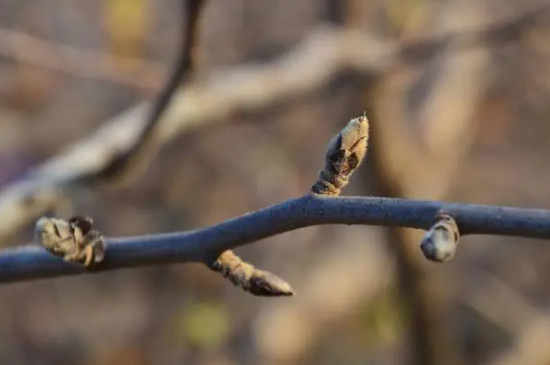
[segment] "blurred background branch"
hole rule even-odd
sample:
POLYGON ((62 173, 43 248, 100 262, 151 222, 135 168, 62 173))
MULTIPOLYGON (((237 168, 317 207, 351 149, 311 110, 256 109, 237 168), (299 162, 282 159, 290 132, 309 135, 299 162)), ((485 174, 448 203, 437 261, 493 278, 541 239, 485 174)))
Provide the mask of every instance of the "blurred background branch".
POLYGON ((147 60, 85 50, 41 39, 37 37, 6 29, 0 29, 0 56, 24 63, 58 72, 67 73, 80 77, 99 79, 135 87, 149 92, 156 91, 160 84, 164 67, 159 63, 147 60))

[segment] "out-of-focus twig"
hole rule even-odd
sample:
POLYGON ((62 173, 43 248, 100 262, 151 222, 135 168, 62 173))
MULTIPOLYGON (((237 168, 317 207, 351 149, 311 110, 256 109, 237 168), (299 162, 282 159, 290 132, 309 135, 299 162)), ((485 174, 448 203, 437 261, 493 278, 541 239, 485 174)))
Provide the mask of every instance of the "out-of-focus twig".
POLYGON ((461 302, 465 306, 476 312, 482 317, 489 322, 500 329, 508 335, 513 336, 521 332, 523 328, 537 318, 542 318, 542 313, 534 306, 530 304, 528 300, 508 284, 496 276, 480 270, 474 271, 470 269, 466 272, 462 272, 460 276, 468 279, 469 285, 463 287, 455 293, 454 301, 461 302))
POLYGON ((79 181, 94 182, 97 178, 111 180, 132 175, 132 170, 139 165, 143 166, 148 158, 155 154, 156 142, 159 123, 163 114, 172 100, 177 89, 186 85, 190 79, 191 73, 194 67, 194 50, 196 42, 200 12, 205 0, 182 0, 182 13, 181 30, 182 36, 174 66, 165 85, 153 103, 149 112, 145 126, 141 131, 131 147, 119 153, 104 166, 100 172, 81 177, 79 181))
POLYGON ((493 361, 488 364, 492 365, 513 365, 517 364, 544 365, 550 363, 550 352, 547 340, 550 336, 550 316, 546 313, 536 318, 519 331, 515 337, 513 345, 502 353, 493 361))
MULTIPOLYGON (((398 46, 377 40, 357 31, 323 28, 313 33, 296 49, 267 65, 245 65, 212 74, 210 78, 192 83, 177 90, 158 123, 158 143, 165 144, 184 131, 221 120, 238 111, 252 111, 317 90, 345 70, 351 70, 359 74, 379 74, 390 70, 396 63, 405 61, 420 62, 430 57, 441 49, 442 39, 461 40, 460 34, 424 39, 416 42, 423 47, 415 47, 411 44, 398 46)), ((135 142, 146 124, 150 106, 145 102, 126 111, 110 120, 94 134, 70 147, 62 154, 51 159, 30 172, 26 178, 6 187, 0 194, 0 238, 15 231, 55 205, 59 198, 60 189, 69 185, 85 176, 97 175, 113 160, 113 151, 128 151, 135 142)), ((466 39, 471 39, 472 34, 477 34, 483 42, 498 43, 511 40, 529 23, 524 19, 534 19, 549 7, 516 15, 515 19, 525 20, 512 22, 508 19, 467 33, 466 39), (513 38, 495 37, 483 37, 484 34, 494 34, 508 33, 513 38), (511 33, 506 30, 511 26, 520 28, 511 33)), ((461 42, 465 47, 478 46, 480 42, 461 42)))
POLYGON ((519 364, 544 365, 550 363, 550 350, 547 344, 547 340, 550 335, 550 312, 533 306, 519 293, 500 279, 487 273, 480 272, 474 274, 476 285, 469 285, 465 292, 457 299, 462 302, 509 335, 513 337, 513 344, 495 357, 492 361, 487 362, 491 365, 508 365, 519 364))
POLYGON ((82 77, 109 81, 140 88, 149 91, 156 91, 159 87, 164 67, 160 64, 149 60, 126 57, 86 50, 53 42, 12 30, 0 29, 0 53, 1 57, 45 69, 82 77))
MULTIPOLYGON (((165 67, 159 63, 149 60, 114 55, 87 50, 46 40, 17 31, 5 29, 0 29, 0 56, 38 67, 82 77, 98 79, 125 84, 153 91, 159 89, 165 67)), ((460 41, 466 46, 471 46, 477 43, 493 43, 506 42, 511 38, 515 38, 521 30, 538 17, 543 15, 547 9, 545 4, 539 8, 535 9, 503 22, 490 29, 476 30, 466 34, 450 34, 426 39, 412 43, 401 50, 402 56, 409 61, 421 61, 429 54, 434 52, 446 42, 460 41)))

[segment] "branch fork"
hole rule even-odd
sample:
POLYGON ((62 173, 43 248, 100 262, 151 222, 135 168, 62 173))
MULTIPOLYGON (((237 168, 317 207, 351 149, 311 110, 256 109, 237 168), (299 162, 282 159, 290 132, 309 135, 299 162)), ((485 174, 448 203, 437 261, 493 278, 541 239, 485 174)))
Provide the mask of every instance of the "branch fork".
MULTIPOLYGON (((336 135, 330 140, 325 155, 325 165, 311 189, 312 194, 324 196, 338 196, 343 188, 348 184, 350 176, 359 166, 365 157, 368 144, 368 137, 369 125, 367 117, 364 115, 353 119, 336 135)), ((51 253, 58 256, 62 256, 65 261, 82 264, 87 268, 100 263, 104 256, 104 242, 100 234, 96 231, 91 230, 92 219, 76 217, 68 221, 56 218, 41 217, 36 225, 36 240, 51 253)), ((254 295, 261 296, 288 296, 295 294, 290 284, 273 273, 256 268, 251 264, 243 260, 231 250, 225 250, 220 255, 205 254, 202 262, 210 269, 221 274, 236 286, 254 295)))

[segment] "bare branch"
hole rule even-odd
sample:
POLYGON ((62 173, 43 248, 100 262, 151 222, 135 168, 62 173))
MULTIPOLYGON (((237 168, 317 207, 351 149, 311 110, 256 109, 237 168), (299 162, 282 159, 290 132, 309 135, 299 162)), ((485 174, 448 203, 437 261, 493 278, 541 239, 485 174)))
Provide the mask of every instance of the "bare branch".
MULTIPOLYGON (((327 197, 311 194, 244 215, 204 229, 175 233, 123 238, 106 238, 105 259, 92 272, 156 264, 191 262, 204 262, 207 256, 231 249, 277 234, 309 226, 327 224, 352 224, 394 226, 428 229, 437 213, 442 210, 452 215, 460 228, 461 234, 495 234, 550 239, 550 211, 546 210, 477 205, 371 197, 327 197)), ((28 246, 0 252, 0 283, 67 275, 82 274, 88 271, 79 266, 65 262, 36 246, 28 246)))
MULTIPOLYGON (((457 34, 440 37, 431 37, 400 46, 385 43, 357 31, 328 28, 319 29, 310 36, 296 49, 267 65, 245 65, 215 73, 207 80, 198 81, 178 90, 158 122, 158 143, 163 144, 174 139, 179 133, 223 119, 238 111, 252 111, 317 90, 347 69, 360 74, 380 74, 389 70, 400 61, 420 62, 445 48, 442 39, 455 41, 464 47, 478 46, 483 43, 498 44, 512 40, 531 24, 528 20, 532 20, 546 13, 549 7, 545 6, 535 11, 531 10, 517 16, 515 21, 508 19, 469 32, 465 38, 457 34), (478 42, 457 42, 461 39, 472 39, 472 33, 483 41, 478 42), (511 38, 495 36, 499 34, 507 34, 511 38), (509 31, 510 26, 514 28, 514 32, 509 31), (492 37, 483 37, 490 33, 492 37)), ((84 177, 100 173, 113 159, 112 151, 128 151, 146 125, 151 106, 146 103, 142 103, 113 118, 94 134, 70 147, 62 154, 51 159, 35 169, 23 180, 6 187, 0 194, 0 237, 5 237, 52 208, 59 199, 59 190, 84 177)))

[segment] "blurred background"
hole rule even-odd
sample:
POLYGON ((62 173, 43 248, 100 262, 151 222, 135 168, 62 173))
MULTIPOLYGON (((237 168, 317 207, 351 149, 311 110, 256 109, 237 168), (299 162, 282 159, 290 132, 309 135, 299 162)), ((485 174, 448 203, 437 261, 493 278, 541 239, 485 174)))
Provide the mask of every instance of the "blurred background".
MULTIPOLYGON (((192 229, 206 226, 307 193, 321 167, 326 143, 349 119, 367 111, 371 124, 371 140, 366 165, 358 170, 345 194, 393 196, 539 208, 549 207, 550 98, 550 2, 498 0, 325 0, 321 1, 207 0, 200 22, 196 81, 215 79, 237 93, 242 86, 231 70, 243 72, 279 67, 280 75, 257 91, 262 94, 281 78, 291 80, 290 85, 320 68, 314 87, 284 90, 253 108, 239 108, 179 133, 153 158, 148 170, 120 189, 87 188, 67 189, 57 215, 88 214, 106 236, 119 236, 192 229), (379 47, 354 49, 353 43, 330 44, 326 34, 341 34, 404 49, 397 57, 366 71, 352 62, 378 57, 379 47), (323 65, 341 50, 348 53, 353 65, 327 71, 323 65), (289 60, 308 59, 306 67, 284 67, 289 60)), ((215 364, 550 364, 550 294, 550 246, 543 241, 506 237, 464 236, 455 259, 444 265, 425 262, 418 247, 423 232, 362 226, 320 226, 286 233, 237 250, 244 258, 287 279, 298 294, 294 297, 268 300, 246 294, 200 264, 169 265, 4 285, 0 287, 0 364, 215 364)), ((0 190, 24 177, 26 172, 115 120, 111 119, 141 101, 154 99, 174 60, 181 29, 178 0, 41 0, 0 0, 0 190)), ((25 227, 0 239, 3 248, 32 243, 33 219, 25 227)), ((202 110, 215 109, 217 93, 202 110)))

